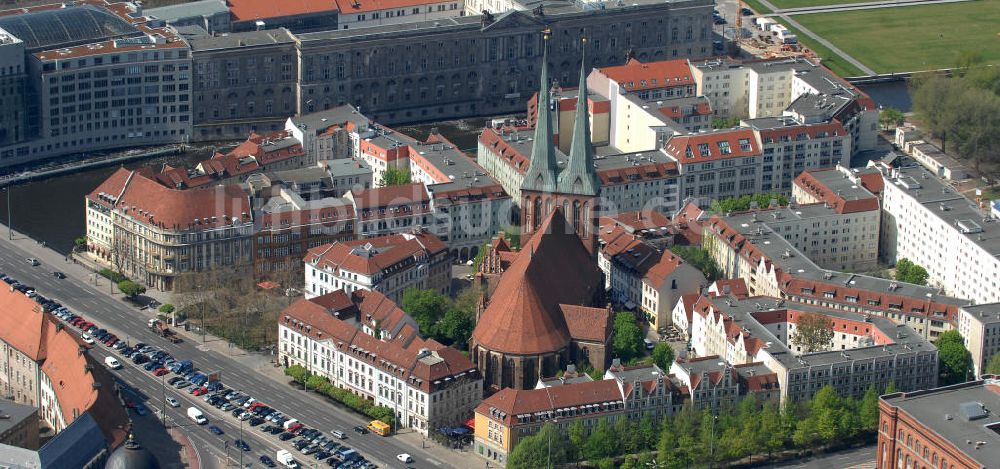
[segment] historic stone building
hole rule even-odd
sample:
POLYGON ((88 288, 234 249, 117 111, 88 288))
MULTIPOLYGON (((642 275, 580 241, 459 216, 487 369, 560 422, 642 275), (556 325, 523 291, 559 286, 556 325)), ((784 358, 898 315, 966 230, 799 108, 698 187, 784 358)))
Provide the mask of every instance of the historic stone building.
POLYGON ((264 133, 283 129, 288 117, 299 113, 298 100, 298 58, 295 37, 286 29, 231 33, 225 36, 202 36, 189 39, 193 65, 193 105, 194 109, 192 139, 197 141, 235 139, 241 139, 250 132, 264 133))
POLYGON ((538 88, 537 75, 542 56, 542 46, 538 31, 551 27, 554 57, 550 62, 552 77, 564 86, 576 86, 583 36, 589 39, 590 66, 622 64, 630 52, 640 59, 660 60, 672 57, 698 57, 711 55, 710 1, 686 0, 663 3, 642 1, 621 7, 608 4, 606 9, 585 9, 573 4, 540 7, 533 11, 512 11, 499 15, 460 17, 423 22, 366 28, 362 31, 350 29, 297 35, 301 61, 300 102, 302 112, 312 112, 348 103, 353 104, 372 119, 384 123, 423 121, 522 111, 524 101, 538 88))

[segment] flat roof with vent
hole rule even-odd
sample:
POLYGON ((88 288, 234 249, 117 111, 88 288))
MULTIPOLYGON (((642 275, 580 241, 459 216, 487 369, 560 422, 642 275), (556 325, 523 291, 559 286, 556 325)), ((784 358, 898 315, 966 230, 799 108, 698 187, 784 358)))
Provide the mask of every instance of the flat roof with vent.
POLYGON ((996 415, 1000 407, 1000 381, 989 376, 987 379, 951 386, 909 393, 895 393, 881 397, 885 403, 908 415, 916 424, 934 433, 952 445, 954 449, 964 454, 984 467, 997 467, 997 461, 1000 461, 1000 435, 996 430, 1000 425, 1000 416, 996 415))

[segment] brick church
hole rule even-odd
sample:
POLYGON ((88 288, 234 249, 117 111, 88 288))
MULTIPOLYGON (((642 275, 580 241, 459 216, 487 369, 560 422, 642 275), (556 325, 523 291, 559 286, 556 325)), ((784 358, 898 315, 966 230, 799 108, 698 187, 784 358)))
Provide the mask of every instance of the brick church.
MULTIPOLYGON (((554 376, 568 364, 588 362, 596 368, 607 369, 614 311, 604 301, 604 278, 596 263, 600 185, 594 168, 587 100, 579 99, 573 137, 565 169, 557 166, 551 118, 549 112, 539 112, 530 162, 521 190, 522 225, 520 250, 515 252, 501 235, 490 246, 480 267, 480 278, 490 280, 481 305, 478 321, 470 342, 471 357, 484 375, 486 392, 491 393, 503 388, 532 389, 540 378, 554 376)), ((540 82, 539 103, 548 103, 550 99, 547 53, 548 33, 545 34, 546 44, 540 82)), ((586 59, 581 64, 580 96, 586 96, 586 59)))

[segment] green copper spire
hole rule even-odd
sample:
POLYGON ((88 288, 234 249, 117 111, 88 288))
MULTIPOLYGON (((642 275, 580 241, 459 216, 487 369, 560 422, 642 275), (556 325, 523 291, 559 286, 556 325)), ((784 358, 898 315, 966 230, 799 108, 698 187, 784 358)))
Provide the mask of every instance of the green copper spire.
POLYGON ((582 41, 581 66, 573 138, 566 167, 559 176, 558 189, 560 193, 587 195, 598 195, 600 187, 594 166, 593 148, 591 143, 588 98, 586 80, 587 76, 586 53, 586 37, 582 41))
POLYGON ((522 189, 544 192, 553 192, 557 184, 558 167, 555 152, 554 137, 549 108, 550 102, 550 89, 551 85, 548 74, 548 42, 552 31, 547 28, 543 32, 543 58, 541 72, 540 86, 537 103, 537 116, 530 163, 522 184, 522 189))

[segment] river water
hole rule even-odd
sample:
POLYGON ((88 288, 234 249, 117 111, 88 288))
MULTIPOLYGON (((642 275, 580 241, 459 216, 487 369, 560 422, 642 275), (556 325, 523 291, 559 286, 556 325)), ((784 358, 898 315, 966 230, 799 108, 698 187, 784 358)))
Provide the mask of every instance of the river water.
MULTIPOLYGON (((70 252, 75 239, 84 235, 85 218, 84 197, 116 170, 118 166, 109 166, 27 183, 11 188, 10 199, 15 229, 47 244, 60 252, 70 252)), ((477 138, 487 119, 478 118, 410 126, 400 126, 397 130, 420 140, 424 140, 434 127, 459 148, 471 154, 475 152, 477 138)), ((905 82, 894 82, 861 86, 882 107, 894 107, 907 113, 912 106, 905 82)), ((151 167, 158 170, 163 164, 178 165, 189 165, 206 158, 212 153, 209 149, 125 164, 128 169, 151 167)), ((0 191, 0 221, 7 224, 6 200, 1 199, 5 194, 0 191)))

